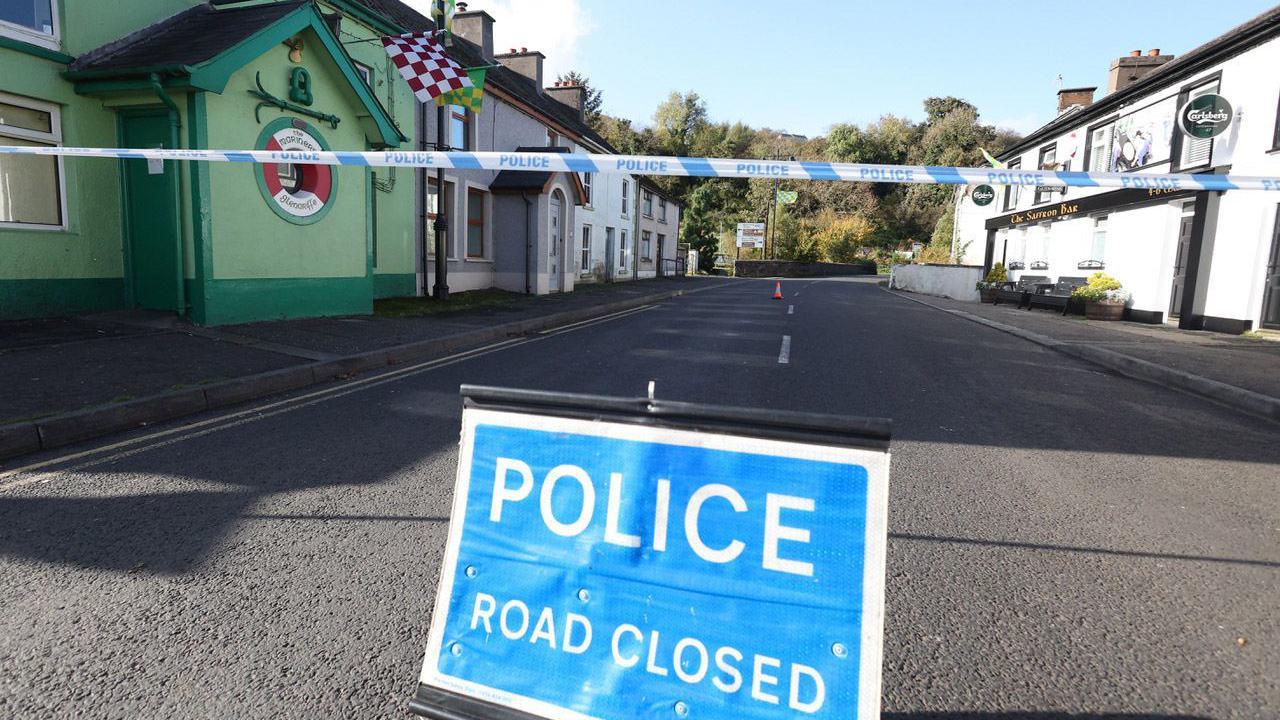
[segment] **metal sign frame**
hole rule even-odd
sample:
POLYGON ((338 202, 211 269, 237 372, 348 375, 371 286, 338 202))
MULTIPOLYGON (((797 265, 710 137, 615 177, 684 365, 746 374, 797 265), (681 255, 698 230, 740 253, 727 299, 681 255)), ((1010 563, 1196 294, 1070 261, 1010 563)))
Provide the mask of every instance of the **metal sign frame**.
MULTIPOLYGON (((483 416, 517 415, 536 426, 538 417, 582 424, 611 423, 600 427, 647 428, 662 436, 672 431, 706 434, 709 441, 754 439, 825 446, 838 453, 843 449, 884 453, 884 472, 887 479, 888 451, 892 434, 892 423, 885 419, 716 406, 643 398, 624 398, 506 389, 463 385, 461 392, 465 409, 484 411, 483 416)), ((439 657, 447 615, 456 577, 457 554, 467 505, 471 460, 464 421, 464 439, 446 553, 441 569, 426 657, 428 662, 439 657)), ((531 720, 544 717, 427 683, 420 681, 409 710, 420 716, 437 720, 531 720)), ((868 546, 863 587, 883 597, 885 547, 868 546)), ((883 607, 873 610, 862 619, 863 650, 878 659, 882 651, 883 607)), ((875 499, 868 488, 867 535, 882 534, 888 494, 875 499)), ((869 678, 870 666, 860 678, 862 689, 874 682, 874 699, 859 693, 859 714, 865 701, 879 705, 879 664, 869 678)), ((571 711, 564 710, 563 717, 580 717, 571 711)), ((531 700, 529 710, 542 702, 531 700)))

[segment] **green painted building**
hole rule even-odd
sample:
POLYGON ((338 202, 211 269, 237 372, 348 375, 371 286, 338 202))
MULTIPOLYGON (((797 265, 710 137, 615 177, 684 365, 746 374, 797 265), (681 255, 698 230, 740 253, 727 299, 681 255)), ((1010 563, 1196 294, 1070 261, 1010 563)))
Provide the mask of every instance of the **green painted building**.
MULTIPOLYGON (((375 297, 414 294, 416 206, 413 173, 353 167, 166 162, 0 155, 0 318, 42 317, 74 312, 136 308, 172 311, 209 325, 292 317, 369 313, 375 297)), ((414 147, 416 103, 375 38, 405 29, 374 0, 191 1, 187 0, 25 0, 0 7, 0 145, 59 145, 91 147, 342 150, 414 147)))

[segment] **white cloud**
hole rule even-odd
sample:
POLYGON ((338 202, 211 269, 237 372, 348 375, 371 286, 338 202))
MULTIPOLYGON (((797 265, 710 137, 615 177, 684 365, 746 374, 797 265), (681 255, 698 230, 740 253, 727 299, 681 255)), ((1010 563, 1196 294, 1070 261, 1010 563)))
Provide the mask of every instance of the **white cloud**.
MULTIPOLYGON (((547 58, 543 72, 549 85, 558 74, 571 70, 587 71, 579 65, 581 59, 579 52, 580 42, 592 29, 591 15, 582 6, 581 0, 473 0, 467 3, 470 11, 482 10, 494 17, 495 52, 502 54, 513 48, 524 47, 542 52, 547 58)), ((432 4, 431 0, 406 0, 415 9, 429 16, 432 4)))

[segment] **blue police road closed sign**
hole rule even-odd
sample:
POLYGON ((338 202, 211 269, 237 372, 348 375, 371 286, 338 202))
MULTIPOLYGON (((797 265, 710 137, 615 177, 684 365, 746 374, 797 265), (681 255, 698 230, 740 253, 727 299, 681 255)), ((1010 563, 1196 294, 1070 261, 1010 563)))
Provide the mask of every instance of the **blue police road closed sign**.
POLYGON ((460 458, 450 530, 418 693, 436 689, 538 717, 616 719, 879 718, 889 456, 887 447, 810 443, 802 437, 738 436, 725 422, 704 429, 478 407, 464 409, 460 458))

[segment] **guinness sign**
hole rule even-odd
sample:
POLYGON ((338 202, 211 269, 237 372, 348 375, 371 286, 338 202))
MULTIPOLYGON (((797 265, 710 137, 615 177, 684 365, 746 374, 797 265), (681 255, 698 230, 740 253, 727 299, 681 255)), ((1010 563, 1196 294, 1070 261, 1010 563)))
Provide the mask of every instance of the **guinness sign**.
POLYGON ((1178 115, 1178 126, 1185 135, 1198 139, 1208 139, 1216 137, 1225 132, 1234 117, 1233 108, 1225 98, 1216 94, 1207 94, 1196 97, 1183 106, 1178 115))

